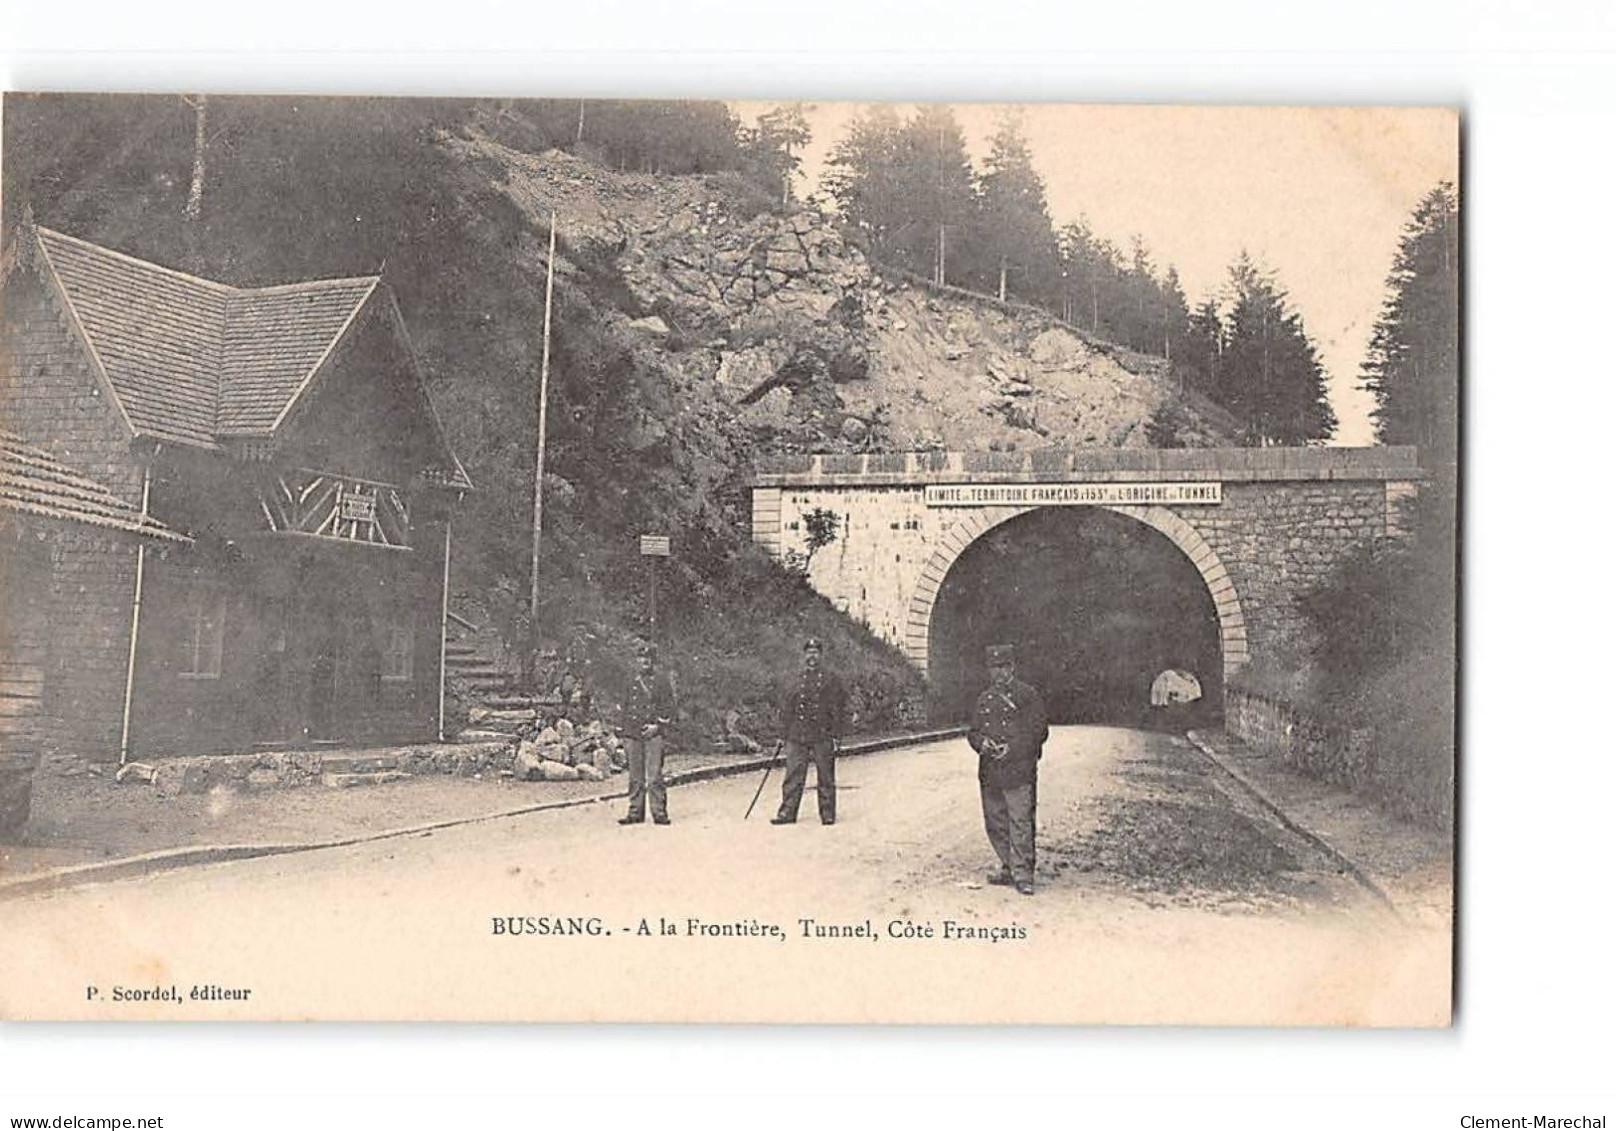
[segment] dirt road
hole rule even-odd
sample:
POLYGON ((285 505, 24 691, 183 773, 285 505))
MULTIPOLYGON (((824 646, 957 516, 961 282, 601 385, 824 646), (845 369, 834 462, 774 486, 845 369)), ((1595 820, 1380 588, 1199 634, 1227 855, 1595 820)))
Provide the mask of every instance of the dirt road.
POLYGON ((1447 935, 1402 923, 1312 847, 1219 784, 1216 770, 1180 738, 1119 729, 1059 728, 1041 765, 1039 892, 1030 898, 980 882, 994 862, 981 830, 972 752, 959 740, 842 761, 839 824, 821 828, 808 795, 801 824, 770 826, 778 774, 750 822, 741 819, 757 781, 739 777, 674 790, 671 827, 617 827, 618 802, 539 814, 347 849, 213 866, 12 903, 0 910, 1 1008, 7 1017, 271 1017, 976 1022, 1010 1018, 1047 1022, 1432 1024, 1447 1018, 1447 935), (175 992, 180 999, 113 1001, 117 990, 175 992))

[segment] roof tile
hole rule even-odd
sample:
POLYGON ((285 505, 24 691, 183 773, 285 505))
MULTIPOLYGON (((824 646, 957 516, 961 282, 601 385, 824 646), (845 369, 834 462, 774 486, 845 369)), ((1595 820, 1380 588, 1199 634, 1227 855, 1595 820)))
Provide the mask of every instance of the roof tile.
POLYGON ((44 228, 38 228, 39 243, 134 429, 210 446, 224 437, 269 434, 380 280, 376 276, 306 282, 255 289, 236 288, 150 263, 44 228))
POLYGON ((77 472, 42 449, 27 444, 14 434, 0 431, 0 510, 115 529, 167 541, 188 542, 186 537, 146 515, 114 495, 106 486, 77 472))

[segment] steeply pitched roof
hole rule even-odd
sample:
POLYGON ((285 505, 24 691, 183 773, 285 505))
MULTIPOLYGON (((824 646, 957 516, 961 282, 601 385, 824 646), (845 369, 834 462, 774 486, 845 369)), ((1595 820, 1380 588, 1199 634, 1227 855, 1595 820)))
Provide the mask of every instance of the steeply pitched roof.
POLYGON ((221 338, 228 288, 137 260, 40 227, 38 241, 72 311, 133 429, 170 438, 212 444, 214 436, 221 338))
POLYGON ((36 230, 42 257, 132 428, 137 432, 210 447, 226 437, 269 435, 311 379, 379 284, 379 276, 314 281, 254 289, 237 288, 157 265, 40 226, 36 230))
POLYGON ((190 540, 116 497, 107 487, 71 469, 42 449, 27 444, 14 434, 0 431, 0 510, 108 528, 168 541, 186 542, 190 540))
POLYGON ((220 436, 262 434, 273 430, 297 394, 310 379, 379 280, 364 278, 302 283, 231 294, 227 305, 217 427, 220 436))

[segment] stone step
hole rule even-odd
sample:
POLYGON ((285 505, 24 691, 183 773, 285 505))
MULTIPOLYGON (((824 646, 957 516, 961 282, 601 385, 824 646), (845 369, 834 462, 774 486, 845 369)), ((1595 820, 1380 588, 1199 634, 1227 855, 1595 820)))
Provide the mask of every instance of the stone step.
POLYGON ((445 663, 450 672, 458 674, 489 672, 503 672, 506 670, 498 664, 481 656, 457 657, 446 657, 445 663))
POLYGON ((445 661, 446 667, 451 673, 467 671, 505 671, 509 670, 505 665, 480 655, 462 657, 446 656, 445 661))
POLYGON ((498 708, 486 708, 478 712, 477 718, 479 722, 500 722, 521 723, 530 722, 535 719, 536 712, 530 708, 518 708, 514 709, 498 708))
POLYGON ((503 742, 511 736, 511 732, 504 731, 489 727, 475 726, 466 728, 456 735, 454 741, 461 744, 471 744, 495 742, 503 742))
POLYGON ((506 694, 492 694, 481 697, 480 701, 481 705, 495 710, 523 710, 530 711, 547 706, 556 706, 556 702, 543 697, 525 693, 514 692, 506 694))
POLYGON ((467 664, 448 664, 449 675, 458 675, 464 679, 481 675, 504 675, 508 678, 511 673, 497 664, 491 664, 483 659, 467 664))
POLYGON ((514 693, 517 689, 517 683, 513 676, 503 673, 486 675, 482 674, 454 677, 456 685, 475 692, 488 693, 514 693))
POLYGON ((329 788, 348 788, 392 783, 409 778, 410 774, 396 769, 377 772, 351 773, 336 773, 328 772, 322 773, 321 782, 329 788))

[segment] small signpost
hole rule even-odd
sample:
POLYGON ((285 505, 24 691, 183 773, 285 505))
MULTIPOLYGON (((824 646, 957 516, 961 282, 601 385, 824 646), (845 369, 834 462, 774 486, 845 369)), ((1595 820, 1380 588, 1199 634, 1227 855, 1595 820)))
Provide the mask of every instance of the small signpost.
POLYGON ((641 534, 640 539, 640 555, 647 559, 650 570, 650 584, 649 617, 652 637, 655 638, 657 626, 657 604, 660 570, 656 563, 657 559, 666 558, 671 555, 671 537, 667 535, 641 534))

